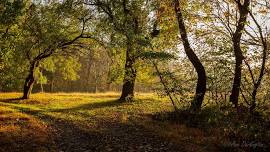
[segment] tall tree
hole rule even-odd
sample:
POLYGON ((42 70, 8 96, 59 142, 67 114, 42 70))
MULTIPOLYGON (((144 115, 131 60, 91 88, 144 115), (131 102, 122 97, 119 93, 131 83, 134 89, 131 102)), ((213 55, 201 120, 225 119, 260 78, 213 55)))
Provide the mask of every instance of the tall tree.
POLYGON ((191 111, 197 112, 198 111, 201 109, 201 106, 203 102, 205 93, 206 91, 206 81, 207 79, 205 70, 200 60, 194 52, 190 45, 185 25, 180 5, 179 0, 174 0, 174 6, 179 28, 180 34, 184 47, 185 52, 192 64, 196 70, 198 77, 195 96, 191 105, 191 111))
MULTIPOLYGON (((256 18, 256 16, 261 15, 266 15, 270 10, 270 8, 268 8, 264 6, 265 7, 257 8, 255 6, 256 13, 254 11, 250 10, 249 11, 250 17, 251 15, 252 20, 257 28, 258 34, 255 33, 256 37, 252 34, 247 30, 244 31, 249 35, 249 40, 245 40, 248 45, 255 46, 256 49, 262 48, 262 52, 260 53, 259 58, 261 63, 260 63, 259 67, 256 67, 255 70, 259 73, 257 77, 256 76, 256 72, 252 70, 252 67, 248 61, 244 60, 245 64, 247 65, 248 71, 252 81, 253 86, 252 87, 251 99, 250 110, 251 114, 252 112, 253 114, 257 104, 256 98, 258 91, 262 83, 262 81, 264 77, 266 68, 268 53, 269 49, 268 38, 269 31, 268 30, 267 32, 267 27, 263 28, 261 24, 261 20, 260 23, 256 18), (266 30, 262 30, 265 29, 266 29, 266 30)), ((255 55, 256 54, 252 55, 255 56, 255 55)))
POLYGON ((245 26, 247 22, 247 19, 249 11, 250 4, 250 0, 244 0, 243 3, 239 0, 235 0, 236 3, 239 11, 240 16, 238 22, 237 21, 237 26, 232 38, 234 54, 235 56, 235 65, 234 76, 233 85, 230 97, 230 102, 231 102, 236 106, 234 107, 238 107, 238 104, 241 81, 242 69, 242 63, 244 59, 243 53, 241 47, 241 43, 240 43, 242 35, 242 34, 244 31, 245 26))
POLYGON ((118 99, 121 101, 133 101, 134 95, 134 91, 135 83, 137 75, 137 70, 135 64, 138 59, 138 55, 144 46, 140 42, 144 39, 147 32, 147 25, 148 15, 150 14, 149 7, 142 6, 151 2, 143 0, 136 1, 134 0, 111 0, 107 1, 103 0, 93 0, 85 3, 86 5, 96 6, 100 13, 106 15, 104 24, 110 25, 113 30, 124 37, 124 41, 121 45, 125 47, 125 57, 124 74, 122 90, 121 97, 118 99))

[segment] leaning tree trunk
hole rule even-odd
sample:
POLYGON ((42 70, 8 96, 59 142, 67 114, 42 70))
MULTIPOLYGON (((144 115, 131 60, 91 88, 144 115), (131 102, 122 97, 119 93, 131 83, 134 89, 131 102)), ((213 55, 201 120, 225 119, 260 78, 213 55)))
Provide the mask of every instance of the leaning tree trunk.
MULTIPOLYGON (((266 40, 265 42, 263 37, 262 37, 263 49, 263 56, 262 63, 259 76, 257 82, 256 81, 253 87, 252 96, 252 100, 250 110, 251 113, 253 113, 256 107, 256 99, 257 93, 262 81, 263 77, 265 73, 265 68, 267 56, 267 52, 268 48, 266 40)), ((260 35, 262 36, 262 34, 260 35)))
POLYGON ((135 64, 135 60, 132 50, 132 46, 128 43, 126 54, 125 72, 123 83, 122 92, 121 96, 119 100, 124 102, 129 101, 133 101, 134 97, 134 91, 136 76, 137 70, 136 72, 135 64))
MULTIPOLYGON (((263 48, 262 58, 262 62, 259 76, 258 80, 254 84, 252 95, 252 101, 250 109, 251 114, 252 112, 253 114, 256 107, 256 97, 258 89, 260 86, 265 73, 265 69, 267 58, 267 54, 268 48, 267 39, 264 37, 261 26, 259 24, 255 18, 251 11, 249 12, 257 27, 259 31, 261 41, 263 48)), ((251 69, 250 71, 253 76, 251 69)), ((254 81, 254 76, 253 79, 254 81)))
POLYGON ((240 89, 241 79, 242 63, 244 58, 242 54, 242 49, 241 51, 240 43, 242 35, 247 19, 249 9, 250 1, 251 0, 245 0, 243 4, 242 5, 240 1, 237 1, 238 9, 239 9, 240 17, 238 21, 238 25, 237 25, 235 33, 233 35, 233 39, 232 37, 233 42, 233 46, 235 57, 236 62, 235 65, 234 78, 233 82, 233 86, 230 97, 230 102, 232 102, 235 106, 237 109, 238 105, 238 100, 240 89))
POLYGON ((185 25, 184 23, 182 14, 180 6, 178 0, 174 0, 175 13, 176 13, 179 29, 181 37, 184 47, 185 53, 187 54, 188 58, 189 59, 196 70, 198 77, 195 96, 193 102, 192 102, 190 110, 194 112, 198 112, 201 108, 201 107, 204 97, 206 90, 206 73, 204 67, 197 56, 196 55, 190 45, 187 34, 185 25))
POLYGON ((31 63, 31 67, 30 65, 29 73, 25 81, 24 86, 23 95, 22 99, 28 99, 30 95, 35 81, 34 72, 37 67, 38 67, 39 63, 38 61, 34 61, 32 62, 31 63))

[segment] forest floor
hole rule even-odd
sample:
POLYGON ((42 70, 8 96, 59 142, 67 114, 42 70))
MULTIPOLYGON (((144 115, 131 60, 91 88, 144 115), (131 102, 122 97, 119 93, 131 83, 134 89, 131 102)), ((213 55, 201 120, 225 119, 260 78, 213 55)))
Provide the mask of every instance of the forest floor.
MULTIPOLYGON (((135 102, 129 103, 122 103, 116 102, 119 94, 115 93, 92 94, 74 93, 68 94, 64 93, 46 94, 48 93, 33 94, 30 100, 15 100, 22 94, 16 93, 2 93, 0 96, 0 152, 15 151, 30 151, 41 152, 46 151, 50 152, 57 151, 71 152, 76 151, 80 152, 101 151, 127 151, 132 152, 167 151, 171 152, 178 151, 192 151, 196 152, 203 151, 225 151, 229 150, 244 151, 248 151, 252 148, 259 148, 259 151, 266 151, 268 147, 265 143, 257 142, 249 142, 242 146, 237 143, 226 134, 226 128, 217 125, 213 125, 215 127, 201 126, 189 126, 187 123, 175 122, 162 118, 161 113, 171 113, 173 108, 170 102, 164 98, 160 98, 152 94, 136 94, 137 98, 135 102)), ((207 125, 211 125, 211 120, 207 120, 207 125)), ((265 133, 270 134, 267 128, 265 133)))

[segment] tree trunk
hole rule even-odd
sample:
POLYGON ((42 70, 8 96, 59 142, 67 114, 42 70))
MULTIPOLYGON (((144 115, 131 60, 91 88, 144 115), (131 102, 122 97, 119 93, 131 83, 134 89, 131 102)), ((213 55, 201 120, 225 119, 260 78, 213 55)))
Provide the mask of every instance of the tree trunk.
POLYGON ((44 88, 42 83, 40 83, 41 93, 44 93, 44 88))
POLYGON ((168 95, 172 103, 175 110, 176 111, 178 111, 177 105, 176 105, 170 92, 169 89, 166 84, 163 78, 161 73, 158 68, 157 64, 153 61, 154 62, 152 62, 155 69, 160 79, 160 81, 162 84, 167 95, 167 97, 168 95))
POLYGON ((236 55, 237 51, 238 53, 238 48, 237 50, 235 49, 236 50, 235 53, 235 57, 236 61, 235 66, 233 86, 230 97, 230 102, 232 102, 235 106, 236 108, 238 105, 238 100, 240 89, 242 68, 242 63, 243 57, 241 57, 242 55, 242 52, 240 48, 241 54, 241 55, 236 55))
POLYGON ((250 112, 253 113, 256 107, 256 100, 257 90, 259 86, 254 86, 254 88, 252 94, 252 100, 250 108, 250 112))
POLYGON ((267 46, 266 42, 263 42, 264 44, 263 56, 261 70, 260 68, 260 73, 259 77, 257 81, 254 85, 252 95, 252 100, 250 110, 251 113, 253 113, 256 107, 256 100, 257 92, 261 84, 262 79, 263 79, 265 68, 266 61, 267 55, 268 46, 267 46))
MULTIPOLYGON (((257 83, 256 81, 253 88, 252 97, 252 101, 250 109, 251 114, 252 112, 253 114, 256 107, 256 99, 257 91, 261 84, 261 82, 264 76, 265 72, 265 67, 267 59, 267 55, 268 47, 267 40, 263 35, 262 29, 258 22, 257 21, 252 13, 250 11, 250 14, 252 18, 257 26, 258 30, 259 28, 260 37, 263 47, 262 59, 262 63, 261 65, 259 77, 257 81, 257 83)), ((251 69, 250 71, 251 75, 253 76, 251 69)), ((254 76, 253 79, 254 81, 254 76)))
POLYGON ((31 64, 28 75, 25 81, 24 86, 23 95, 22 99, 28 99, 31 93, 35 80, 34 73, 35 69, 39 66, 39 62, 38 61, 35 61, 31 62, 31 64))
POLYGON ((50 91, 51 93, 54 92, 54 77, 52 73, 52 77, 50 85, 50 91))
POLYGON ((194 112, 198 112, 201 108, 201 107, 204 97, 206 90, 206 73, 204 67, 197 56, 196 55, 190 45, 187 34, 185 25, 184 23, 182 14, 180 6, 178 0, 174 0, 175 13, 176 13, 179 29, 181 37, 184 47, 185 52, 195 69, 197 73, 198 77, 195 96, 193 101, 192 102, 190 110, 194 112))
POLYGON ((237 109, 238 105, 238 100, 240 89, 241 79, 242 63, 244 58, 242 54, 242 51, 240 45, 241 37, 246 23, 249 9, 250 1, 251 0, 245 0, 243 5, 240 1, 237 3, 239 10, 240 16, 237 27, 232 39, 233 41, 233 46, 235 57, 236 62, 235 65, 235 71, 233 83, 233 86, 230 97, 230 102, 232 102, 235 106, 237 109))
POLYGON ((122 92, 121 96, 119 100, 122 101, 126 102, 127 101, 133 101, 134 97, 134 89, 136 77, 136 74, 137 72, 134 66, 135 66, 135 59, 133 55, 132 54, 132 46, 128 42, 126 54, 125 72, 123 83, 122 92))

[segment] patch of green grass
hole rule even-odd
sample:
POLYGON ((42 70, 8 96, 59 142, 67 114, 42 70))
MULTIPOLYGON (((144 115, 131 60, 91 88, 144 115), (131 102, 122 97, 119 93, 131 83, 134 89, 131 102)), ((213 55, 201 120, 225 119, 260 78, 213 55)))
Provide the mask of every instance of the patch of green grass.
POLYGON ((99 94, 88 94, 76 93, 68 94, 64 93, 46 94, 33 94, 30 99, 26 100, 8 100, 10 99, 19 98, 21 94, 15 93, 8 93, 6 94, 1 94, 0 105, 18 112, 38 117, 39 116, 49 116, 55 119, 63 119, 71 121, 78 123, 91 123, 95 122, 88 119, 94 118, 97 120, 113 120, 122 121, 121 118, 125 119, 131 116, 140 116, 144 114, 155 113, 161 111, 169 111, 173 110, 171 105, 169 101, 160 98, 155 95, 151 94, 138 94, 136 101, 131 103, 122 103, 116 102, 119 94, 115 93, 99 94))

